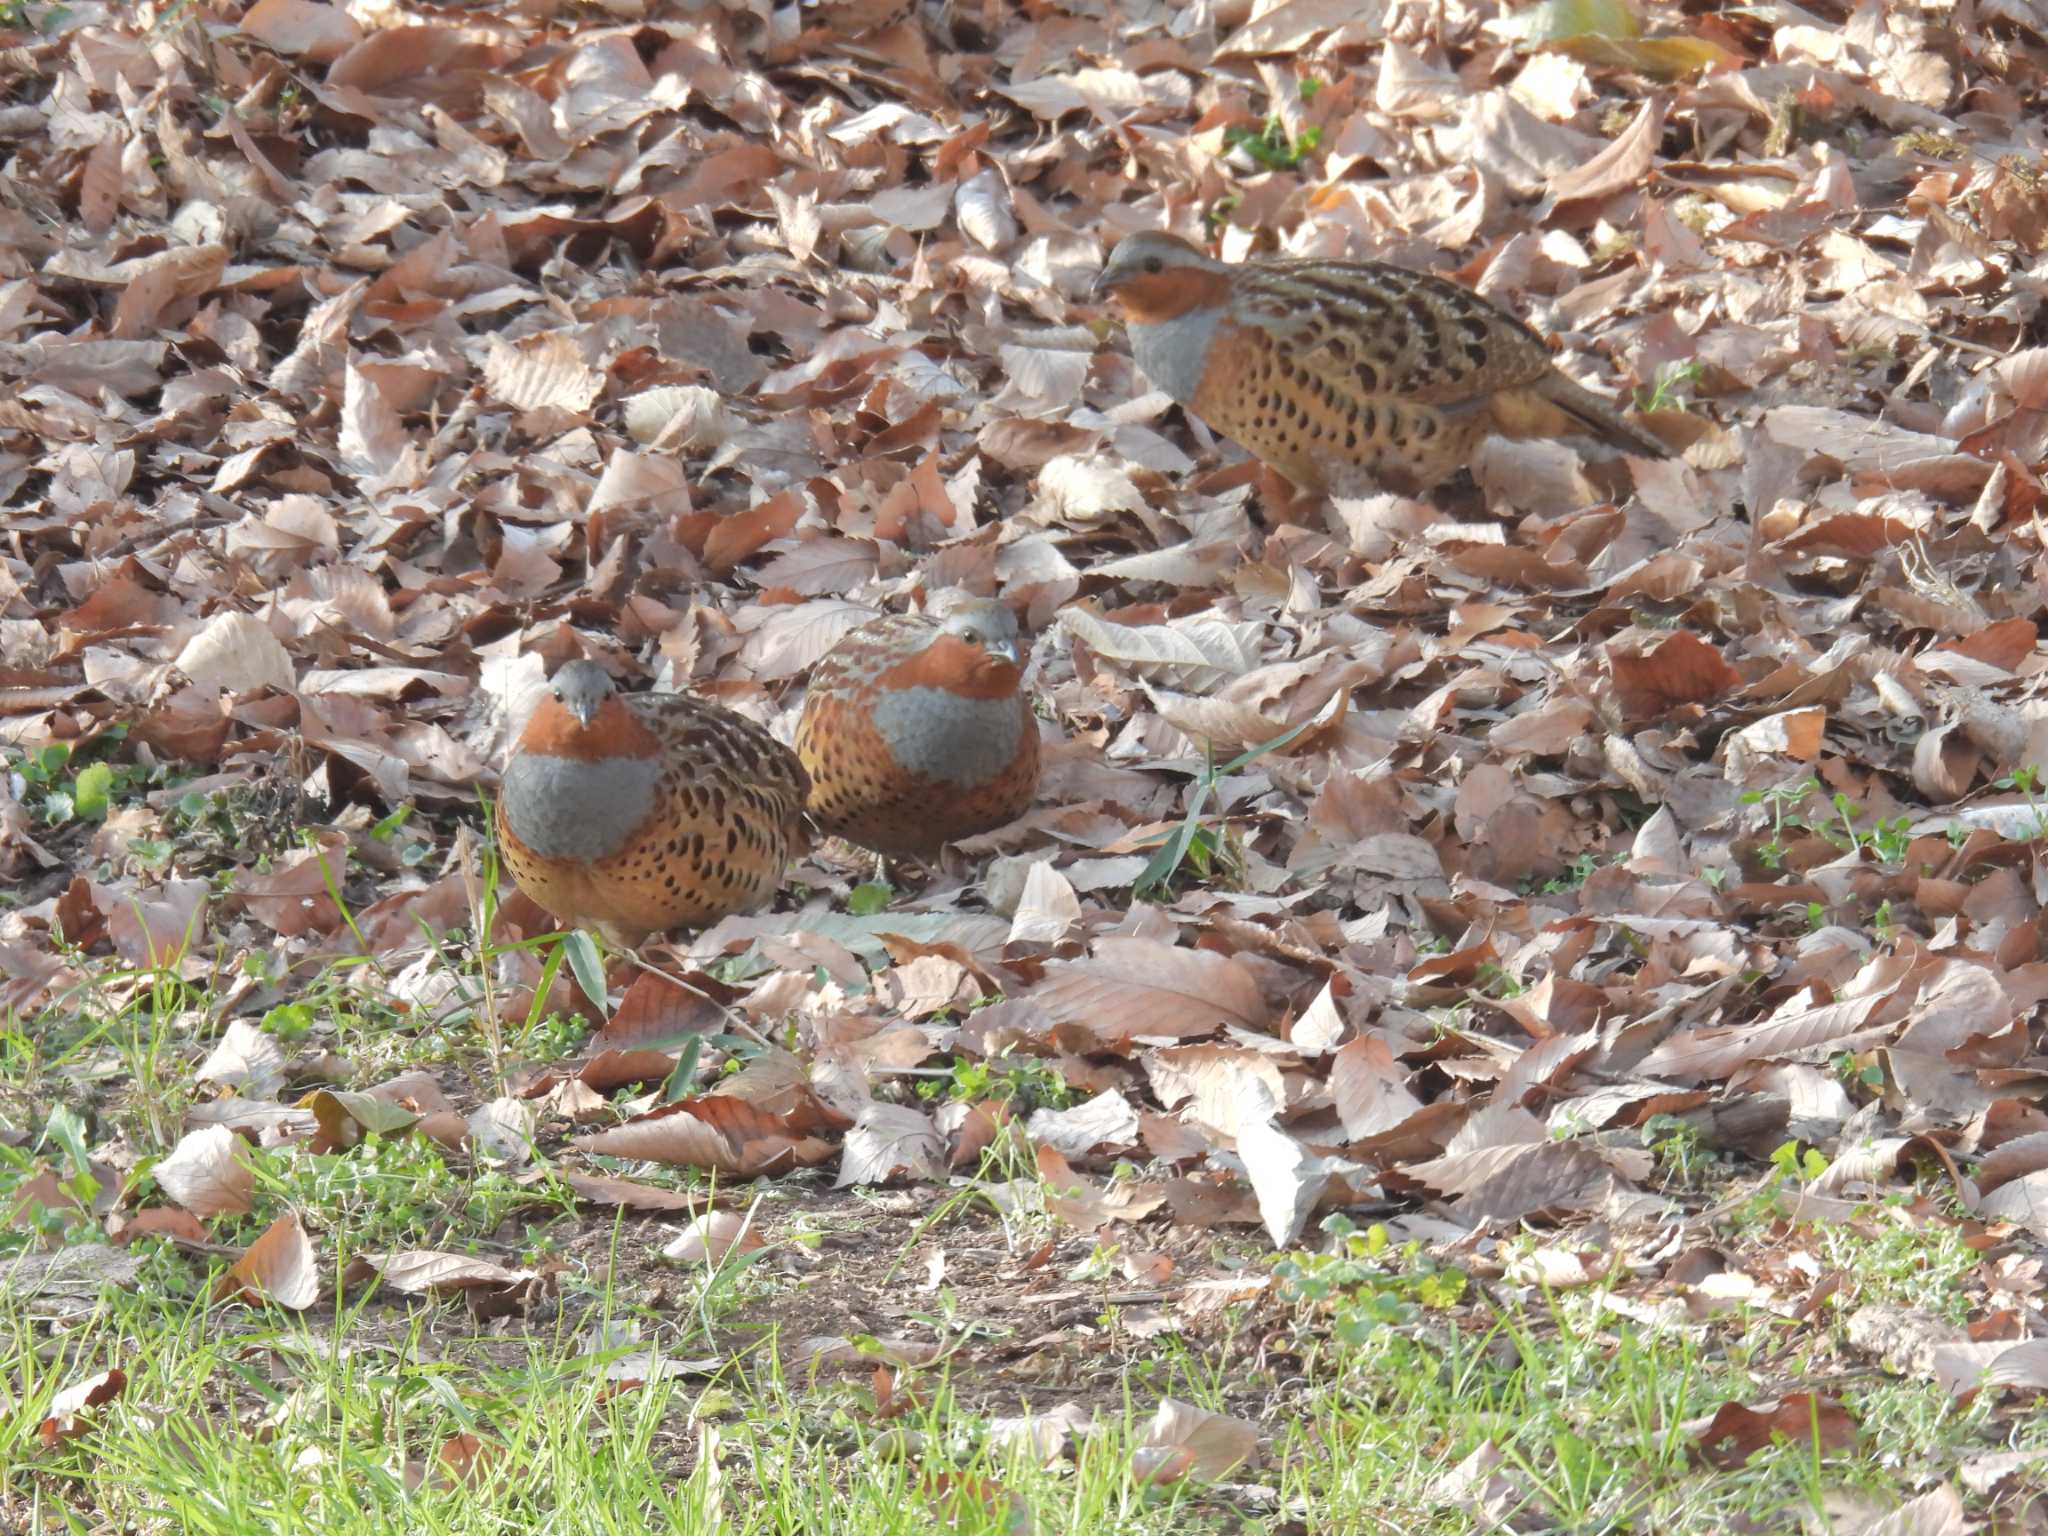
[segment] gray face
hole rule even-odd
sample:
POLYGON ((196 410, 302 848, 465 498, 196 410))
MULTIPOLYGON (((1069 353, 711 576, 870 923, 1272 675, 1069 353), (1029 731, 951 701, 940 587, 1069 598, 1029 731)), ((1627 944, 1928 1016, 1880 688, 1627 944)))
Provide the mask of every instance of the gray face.
MULTIPOLYGON (((1194 401, 1209 359, 1209 348, 1222 313, 1212 309, 1198 309, 1169 322, 1148 323, 1126 319, 1133 359, 1152 386, 1186 407, 1194 401)), ((1159 231, 1144 231, 1128 236, 1114 248, 1095 286, 1097 295, 1110 294, 1132 280, 1175 269, 1224 270, 1223 266, 1178 237, 1159 231)))
POLYGON ((1018 624, 1012 611, 1000 602, 984 599, 973 599, 959 603, 949 610, 941 626, 942 633, 957 637, 1015 665, 1021 665, 1018 624))
POLYGON ((555 674, 550 685, 554 697, 584 726, 588 727, 605 700, 613 693, 613 684, 608 674, 595 662, 579 660, 564 664, 555 674))
POLYGON ((1145 275, 1155 274, 1176 266, 1208 266, 1209 260, 1185 241, 1162 231, 1142 231, 1125 238, 1112 250, 1094 286, 1097 296, 1112 292, 1123 284, 1145 275))

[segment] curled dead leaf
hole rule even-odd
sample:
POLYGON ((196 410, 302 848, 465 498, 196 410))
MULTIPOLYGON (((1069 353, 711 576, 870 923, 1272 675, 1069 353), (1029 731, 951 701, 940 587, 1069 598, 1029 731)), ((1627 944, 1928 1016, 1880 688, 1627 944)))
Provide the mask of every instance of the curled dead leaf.
POLYGON ((117 1399, 126 1388, 126 1375, 120 1368, 110 1368, 63 1388, 51 1399, 49 1412, 38 1426, 38 1434, 45 1450, 53 1449, 61 1443, 85 1433, 91 1428, 92 1411, 117 1399))
POLYGON ((237 1299, 256 1304, 268 1303, 298 1312, 312 1305, 319 1297, 319 1275, 314 1246, 296 1213, 289 1213, 272 1224, 215 1283, 215 1301, 237 1299))

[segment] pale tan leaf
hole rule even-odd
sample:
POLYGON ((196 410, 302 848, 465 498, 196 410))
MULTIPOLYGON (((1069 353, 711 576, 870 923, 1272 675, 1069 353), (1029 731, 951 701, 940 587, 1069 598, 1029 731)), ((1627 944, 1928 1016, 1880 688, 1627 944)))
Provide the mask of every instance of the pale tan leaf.
POLYGON ((361 1255, 380 1280, 402 1294, 422 1294, 516 1285, 536 1278, 534 1270, 508 1267, 475 1255, 445 1253, 429 1250, 409 1250, 385 1254, 375 1253, 361 1255))
POLYGON ((259 0, 241 16, 240 31, 285 55, 300 57, 317 66, 331 63, 361 39, 361 29, 343 7, 314 0, 259 0))
POLYGON ((1168 1109, 1180 1110, 1216 1136, 1234 1138, 1253 1125, 1269 1121, 1287 1098, 1279 1062, 1265 1053, 1231 1046, 1205 1044, 1170 1048, 1146 1053, 1143 1063, 1158 1101, 1168 1109))
POLYGON ((1058 943, 1081 917, 1080 902, 1068 877, 1057 869, 1050 860, 1040 859, 1031 862, 1014 910, 1009 943, 1058 943))
POLYGON ((1209 1034, 1227 1025, 1259 1030, 1267 1020, 1267 1008, 1252 975, 1238 961, 1212 952, 1182 949, 1139 938, 1110 937, 1099 940, 1090 959, 1049 962, 1041 982, 1023 995, 1057 1021, 1074 1024, 1105 1046, 1119 1046, 1143 1036, 1183 1038, 1209 1034))
POLYGON ((664 385, 632 395, 623 404, 623 418, 629 434, 636 442, 678 452, 718 448, 730 437, 735 425, 718 391, 701 385, 664 385))
POLYGON ((345 371, 341 430, 336 443, 345 463, 354 473, 379 480, 393 475, 404 462, 410 444, 396 410, 389 404, 375 380, 352 362, 345 371))
POLYGON ((1255 14, 1222 41, 1215 55, 1218 60, 1266 55, 1296 55, 1321 34, 1339 32, 1360 44, 1383 36, 1387 0, 1282 0, 1281 4, 1254 8, 1255 14))
POLYGON ((1241 1126, 1236 1137, 1237 1152, 1244 1164, 1257 1200, 1261 1219, 1276 1249, 1293 1243, 1322 1194, 1336 1165, 1309 1152, 1300 1142, 1263 1119, 1241 1126))
POLYGON ((1455 1198, 1457 1209, 1468 1218, 1514 1223, 1585 1211, 1598 1205, 1614 1184, 1614 1174, 1596 1154, 1576 1145, 1532 1141, 1488 1146, 1448 1154, 1404 1169, 1404 1174, 1435 1193, 1455 1198))
POLYGON ((201 1218, 222 1214, 247 1214, 253 1207, 254 1174, 250 1152, 240 1135, 224 1126, 216 1125, 187 1133, 151 1172, 157 1184, 176 1203, 201 1218))
POLYGON ((256 616, 236 610, 223 610, 198 631, 177 654, 176 666, 195 682, 210 685, 232 694, 248 694, 266 686, 287 693, 296 687, 296 672, 291 657, 270 627, 256 616))
POLYGON ((535 1117, 533 1107, 519 1098, 499 1097, 480 1106, 467 1116, 467 1127, 471 1145, 477 1153, 513 1167, 521 1167, 534 1157, 535 1117))
POLYGON ((1392 1129, 1406 1121, 1422 1106, 1410 1091, 1387 1043, 1376 1035, 1363 1035, 1345 1044, 1331 1060, 1329 1089, 1348 1138, 1357 1140, 1392 1129))
POLYGON ((496 397, 523 411, 550 408, 577 415, 589 409, 604 385, 603 375, 587 365, 575 340, 565 332, 553 331, 515 343, 493 335, 483 369, 484 381, 496 397))
POLYGON ((234 1020, 197 1071, 197 1079, 237 1090, 250 1098, 272 1098, 284 1084, 285 1055, 280 1045, 249 1020, 234 1020))
POLYGON ((1962 1536, 1976 1528, 1968 1516, 1960 1496, 1950 1484, 1944 1482, 1858 1530, 1855 1536, 1962 1536))
POLYGON ((987 250, 1001 251, 1009 247, 1017 237, 1017 222, 1011 210, 1008 189, 1001 175, 991 166, 960 182, 955 197, 956 216, 961 230, 987 250))
POLYGON ((737 1099, 706 1096, 659 1108, 617 1127, 575 1139, 573 1144, 583 1151, 752 1176, 820 1163, 831 1155, 832 1147, 812 1137, 790 1133, 782 1118, 737 1099))
POLYGON ((54 1449, 64 1441, 85 1433, 91 1428, 91 1411, 118 1399, 126 1387, 126 1374, 118 1368, 111 1368, 67 1385, 50 1398, 47 1413, 38 1426, 38 1434, 44 1449, 54 1449))
POLYGON ((945 1163, 945 1144, 928 1116, 907 1106, 876 1102, 868 1104, 846 1136, 836 1186, 883 1183, 901 1174, 924 1180, 942 1177, 945 1163))
POLYGON ((1101 658, 1129 672, 1132 676, 1189 692, 1205 692, 1230 679, 1247 673, 1260 659, 1261 626, 1197 618, 1156 625, 1130 626, 1102 620, 1082 609, 1070 608, 1060 613, 1061 628, 1101 658))
POLYGON ((1033 1142, 1054 1148, 1069 1158, 1088 1157, 1102 1151, 1121 1151, 1135 1146, 1139 1138, 1139 1116, 1126 1098, 1116 1090, 1108 1090, 1080 1104, 1063 1110, 1041 1108, 1032 1113, 1025 1128, 1033 1142))
POLYGON ((711 1211, 698 1216, 680 1236, 662 1247, 661 1256, 669 1262, 718 1265, 732 1254, 758 1251, 766 1246, 766 1240, 745 1214, 734 1211, 711 1211))
POLYGON ((1037 485, 1040 497, 1057 515, 1079 522, 1097 521, 1113 513, 1143 510, 1146 502, 1127 471, 1108 459, 1062 454, 1049 459, 1040 470, 1037 485))
POLYGON ((1169 1461, 1148 1463, 1147 1481, 1164 1484, 1192 1475, 1215 1481, 1250 1463, 1257 1455, 1260 1435, 1257 1426, 1245 1420, 1208 1411, 1187 1403, 1168 1398, 1162 1400, 1146 1433, 1143 1446, 1147 1451, 1168 1453, 1169 1461))
POLYGON ((1167 107, 1185 106, 1193 93, 1186 76, 1176 71, 1156 71, 1144 76, 1126 70, 1085 68, 1062 74, 1046 74, 1023 80, 1013 80, 997 88, 1001 93, 1038 116, 1052 120, 1074 110, 1091 109, 1107 117, 1117 117, 1147 105, 1167 107))

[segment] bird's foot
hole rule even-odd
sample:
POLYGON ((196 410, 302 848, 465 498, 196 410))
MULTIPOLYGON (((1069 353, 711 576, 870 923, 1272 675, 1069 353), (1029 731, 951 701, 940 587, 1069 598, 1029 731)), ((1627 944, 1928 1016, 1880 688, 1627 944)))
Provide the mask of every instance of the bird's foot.
POLYGON ((1262 467, 1259 483, 1260 502, 1268 528, 1287 525, 1319 529, 1324 527, 1327 498, 1320 493, 1303 491, 1275 471, 1262 467))

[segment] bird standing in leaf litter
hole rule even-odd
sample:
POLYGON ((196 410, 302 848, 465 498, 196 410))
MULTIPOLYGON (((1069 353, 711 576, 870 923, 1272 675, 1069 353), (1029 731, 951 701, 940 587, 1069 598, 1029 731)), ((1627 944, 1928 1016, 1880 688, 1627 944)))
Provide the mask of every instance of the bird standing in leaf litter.
POLYGON ((811 780, 810 809, 822 829, 886 856, 930 858, 945 843, 997 828, 1021 815, 1032 803, 1039 775, 1039 735, 1030 697, 1022 688, 1023 658, 1016 618, 1001 602, 974 598, 954 604, 941 619, 915 615, 888 616, 854 629, 819 663, 810 680, 796 737, 796 750, 811 780))
POLYGON ((1540 334, 1472 292, 1444 278, 1387 265, 1316 259, 1223 263, 1170 233, 1150 231, 1129 235, 1113 248, 1094 287, 1120 301, 1136 362, 1152 384, 1219 432, 1228 435, 1302 492, 1353 498, 1384 491, 1423 496, 1467 465, 1489 432, 1517 439, 1587 435, 1640 457, 1667 458, 1669 451, 1555 366, 1540 334))
POLYGON ((496 823, 501 854, 519 888, 564 924, 592 926, 615 942, 635 947, 651 934, 705 923, 759 906, 779 889, 787 864, 805 850, 804 808, 810 785, 796 755, 759 726, 717 705, 682 694, 619 694, 603 667, 587 660, 563 664, 523 731, 501 781, 496 823))

